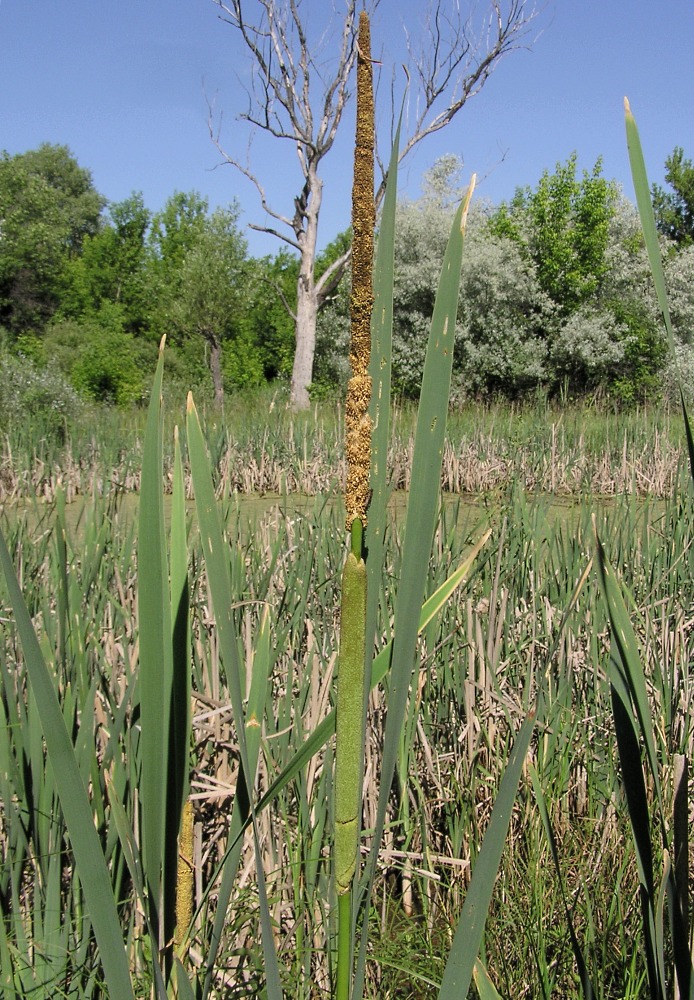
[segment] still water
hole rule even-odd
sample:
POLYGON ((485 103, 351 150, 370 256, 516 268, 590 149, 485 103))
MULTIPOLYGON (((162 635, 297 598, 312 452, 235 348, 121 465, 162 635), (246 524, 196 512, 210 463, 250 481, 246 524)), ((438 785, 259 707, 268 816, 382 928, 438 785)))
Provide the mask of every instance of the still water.
MULTIPOLYGON (((660 516, 664 508, 664 501, 629 497, 571 497, 540 494, 531 496, 517 491, 513 494, 477 496, 442 494, 442 531, 453 531, 462 541, 473 540, 486 526, 500 523, 504 519, 518 519, 544 526, 549 533, 558 527, 570 533, 594 513, 599 525, 624 517, 653 520, 660 516)), ((335 526, 340 531, 345 513, 342 498, 337 496, 273 495, 237 495, 220 500, 220 511, 227 528, 245 539, 252 538, 260 526, 300 518, 306 518, 335 526)), ((64 507, 66 530, 72 542, 77 545, 85 530, 94 530, 94 525, 107 519, 123 533, 136 530, 140 496, 133 494, 123 494, 116 498, 79 498, 64 507)), ((0 527, 7 536, 20 534, 36 541, 52 532, 56 517, 56 504, 23 502, 0 505, 0 527)), ((390 527, 398 534, 405 530, 408 493, 395 490, 389 500, 390 527)), ((196 525, 195 504, 190 500, 187 505, 193 532, 196 525)), ((167 526, 171 505, 171 496, 164 496, 164 509, 167 526)))

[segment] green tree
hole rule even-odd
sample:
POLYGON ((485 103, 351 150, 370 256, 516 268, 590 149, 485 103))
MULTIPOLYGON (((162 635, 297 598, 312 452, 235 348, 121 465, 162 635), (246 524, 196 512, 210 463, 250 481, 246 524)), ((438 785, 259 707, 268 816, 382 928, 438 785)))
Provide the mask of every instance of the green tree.
POLYGON ((652 190, 652 197, 657 226, 660 232, 681 247, 694 244, 694 165, 691 160, 685 158, 683 148, 677 146, 665 162, 666 169, 665 178, 672 191, 666 191, 654 183, 652 190))
POLYGON ((195 191, 188 192, 175 192, 167 201, 163 209, 153 216, 149 236, 149 246, 165 272, 172 275, 181 267, 188 252, 195 244, 205 228, 209 210, 208 200, 195 191))
POLYGON ((44 144, 35 150, 11 156, 6 151, 0 155, 0 322, 14 334, 42 328, 58 306, 62 279, 68 261, 80 253, 85 240, 99 230, 105 199, 95 190, 90 172, 81 168, 67 146, 44 144))
POLYGON ((268 380, 291 375, 294 352, 294 329, 296 306, 296 287, 299 264, 297 256, 282 248, 276 255, 249 261, 248 297, 246 303, 243 322, 248 336, 255 342, 262 364, 264 376, 268 380))
POLYGON ((59 217, 68 248, 73 252, 79 252, 84 237, 97 231, 101 221, 101 213, 107 201, 94 187, 91 172, 81 167, 67 146, 44 143, 37 149, 9 158, 30 176, 42 179, 51 191, 53 201, 59 217))
MULTIPOLYGON (((158 342, 163 334, 169 333, 174 304, 179 295, 183 266, 188 252, 193 249, 204 230, 209 212, 208 200, 196 192, 176 192, 168 198, 162 210, 153 215, 148 235, 146 259, 148 285, 150 297, 149 332, 152 339, 158 342)), ((179 330, 178 347, 182 347, 182 334, 179 330)))
POLYGON ((150 303, 147 284, 147 233, 152 215, 145 206, 141 193, 133 193, 128 199, 109 205, 107 220, 98 232, 84 239, 82 253, 68 262, 60 304, 60 314, 68 318, 97 317, 101 309, 115 307, 122 312, 124 330, 136 333, 147 326, 150 303))
POLYGON ((146 343, 123 330, 120 321, 120 315, 109 316, 106 309, 95 319, 61 320, 51 324, 47 329, 44 341, 49 365, 54 365, 68 376, 71 383, 81 396, 102 403, 122 406, 144 401, 156 358, 153 350, 148 356, 146 343))
MULTIPOLYGON (((234 204, 228 208, 218 209, 209 216, 195 221, 194 237, 186 247, 181 258, 175 257, 174 262, 180 260, 175 295, 168 300, 168 317, 179 338, 198 338, 203 342, 212 376, 216 403, 222 404, 224 391, 222 356, 224 341, 236 341, 237 350, 243 346, 240 369, 243 376, 244 358, 251 379, 251 370, 257 371, 258 360, 253 355, 252 345, 245 336, 242 321, 247 273, 247 244, 238 227, 238 207, 234 204)), ((177 240, 176 250, 182 245, 177 240)))
POLYGON ((577 157, 575 152, 564 165, 558 163, 553 174, 545 170, 536 190, 519 189, 510 204, 502 204, 489 221, 491 230, 497 236, 507 237, 518 243, 525 255, 532 261, 540 286, 565 315, 569 315, 598 292, 609 271, 608 251, 610 222, 618 194, 617 185, 603 178, 601 159, 597 161, 591 172, 585 171, 579 180, 576 175, 577 157))
POLYGON ((611 393, 620 403, 629 404, 642 402, 659 395, 662 388, 662 376, 668 360, 668 345, 660 322, 655 318, 646 301, 633 296, 611 303, 612 312, 622 331, 621 340, 624 353, 619 365, 612 370, 609 387, 611 393))

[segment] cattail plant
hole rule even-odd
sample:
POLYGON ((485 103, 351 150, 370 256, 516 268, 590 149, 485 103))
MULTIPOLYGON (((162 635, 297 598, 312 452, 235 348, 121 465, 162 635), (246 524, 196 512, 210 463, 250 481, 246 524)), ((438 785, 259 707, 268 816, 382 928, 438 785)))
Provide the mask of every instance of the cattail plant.
POLYGON ((357 70, 357 103, 352 216, 353 238, 352 251, 351 338, 350 359, 352 374, 347 387, 346 412, 346 450, 348 465, 345 494, 346 526, 350 536, 350 546, 342 576, 339 666, 337 696, 335 768, 335 825, 334 858, 336 888, 338 896, 338 933, 337 1000, 349 998, 352 960, 351 935, 351 891, 358 858, 363 773, 366 657, 366 621, 367 575, 363 549, 363 530, 367 522, 371 452, 371 420, 368 409, 371 397, 371 379, 368 372, 371 346, 371 319, 373 303, 374 184, 374 111, 369 19, 362 11, 359 23, 357 70))

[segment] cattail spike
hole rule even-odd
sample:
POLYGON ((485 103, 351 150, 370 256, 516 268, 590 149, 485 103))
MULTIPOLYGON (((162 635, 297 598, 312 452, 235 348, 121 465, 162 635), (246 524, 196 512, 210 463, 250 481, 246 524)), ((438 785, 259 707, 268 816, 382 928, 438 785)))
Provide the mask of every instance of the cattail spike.
POLYGON ((347 530, 351 529, 352 523, 357 517, 365 526, 369 495, 369 478, 372 428, 368 410, 371 397, 371 379, 368 374, 371 340, 371 317, 373 306, 373 268, 375 213, 374 194, 374 104, 369 20, 366 12, 361 12, 359 24, 357 70, 357 114, 352 211, 353 242, 352 251, 351 336, 350 360, 352 375, 348 383, 346 405, 346 453, 348 468, 345 494, 347 530))

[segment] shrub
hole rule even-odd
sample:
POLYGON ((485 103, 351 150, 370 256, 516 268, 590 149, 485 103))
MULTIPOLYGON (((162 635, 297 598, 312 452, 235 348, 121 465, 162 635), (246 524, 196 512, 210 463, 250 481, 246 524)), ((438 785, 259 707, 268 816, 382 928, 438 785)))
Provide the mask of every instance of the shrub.
POLYGON ((675 334, 686 344, 694 342, 694 245, 690 245, 685 248, 671 254, 665 262, 665 271, 671 320, 675 334))
POLYGON ((679 343, 675 345, 675 357, 668 355, 663 371, 662 380, 663 395, 666 400, 679 405, 680 401, 680 388, 683 393, 687 404, 694 403, 694 345, 679 343))
POLYGON ((0 424, 6 428, 14 422, 31 420, 34 425, 38 421, 42 435, 64 440, 67 418, 73 418, 80 409, 79 397, 67 378, 53 364, 42 368, 24 354, 14 355, 5 352, 0 358, 0 424))
POLYGON ((457 371, 472 393, 500 393, 512 397, 524 395, 548 379, 547 352, 547 338, 555 323, 555 308, 546 294, 540 288, 532 267, 523 258, 520 248, 510 240, 491 237, 482 227, 468 242, 462 275, 460 311, 461 331, 457 371))
POLYGON ((65 321, 54 324, 47 332, 45 346, 46 357, 54 361, 68 376, 72 384, 79 393, 95 401, 122 405, 143 400, 148 377, 151 371, 155 348, 144 340, 137 339, 119 329, 119 322, 115 319, 106 327, 96 320, 86 321, 65 321))
POLYGON ((555 380, 566 387, 571 395, 578 395, 605 386, 610 378, 617 372, 624 358, 626 346, 630 343, 626 326, 620 324, 613 313, 599 309, 591 305, 581 307, 567 319, 560 329, 551 349, 551 357, 555 380))
POLYGON ((349 376, 349 364, 348 360, 350 329, 349 301, 351 284, 351 273, 349 267, 335 293, 319 312, 317 326, 316 349, 313 378, 310 394, 313 400, 331 398, 337 390, 344 390, 349 376))
POLYGON ((144 397, 144 387, 142 374, 131 339, 127 334, 112 334, 105 336, 90 347, 89 351, 82 354, 72 372, 72 380, 77 389, 95 401, 124 405, 129 403, 142 401, 144 397))
POLYGON ((222 349, 222 362, 224 381, 227 388, 246 388, 260 386, 265 380, 263 361, 252 333, 240 334, 223 342, 222 349))
POLYGON ((616 321, 624 332, 622 338, 624 350, 623 357, 611 381, 610 390, 622 403, 632 404, 652 398, 661 392, 663 384, 662 377, 668 354, 666 339, 661 328, 643 301, 633 299, 619 301, 612 304, 612 311, 616 321))

